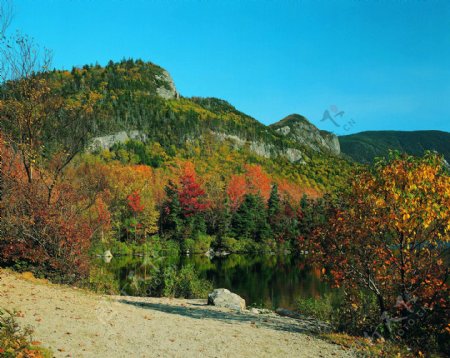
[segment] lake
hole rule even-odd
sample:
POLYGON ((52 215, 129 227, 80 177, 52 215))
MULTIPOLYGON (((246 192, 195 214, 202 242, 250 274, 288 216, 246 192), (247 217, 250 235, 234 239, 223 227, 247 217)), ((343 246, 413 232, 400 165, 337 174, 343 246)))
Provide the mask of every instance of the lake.
POLYGON ((119 291, 124 295, 154 296, 149 287, 149 280, 154 280, 161 268, 170 266, 179 268, 185 265, 193 265, 198 276, 212 282, 214 288, 226 288, 244 298, 248 306, 263 307, 273 309, 280 308, 295 309, 298 298, 316 298, 331 291, 329 285, 322 280, 320 268, 311 267, 306 264, 304 258, 300 258, 289 255, 262 255, 233 254, 223 257, 215 257, 211 259, 204 255, 198 255, 171 257, 158 256, 154 257, 135 257, 125 256, 113 257, 109 264, 98 259, 96 263, 97 270, 96 274, 101 280, 101 284, 119 291))

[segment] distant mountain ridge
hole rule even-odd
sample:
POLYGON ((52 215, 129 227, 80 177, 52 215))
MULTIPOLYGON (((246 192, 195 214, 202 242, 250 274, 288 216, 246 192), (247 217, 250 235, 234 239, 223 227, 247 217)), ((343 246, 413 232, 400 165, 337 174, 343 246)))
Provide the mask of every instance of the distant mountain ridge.
POLYGON ((348 156, 357 162, 366 163, 371 163, 377 157, 386 156, 390 150, 395 150, 414 155, 421 155, 428 150, 435 151, 443 155, 446 160, 450 162, 450 133, 442 131, 431 130, 419 131, 369 131, 343 136, 339 136, 339 140, 342 153, 348 156))

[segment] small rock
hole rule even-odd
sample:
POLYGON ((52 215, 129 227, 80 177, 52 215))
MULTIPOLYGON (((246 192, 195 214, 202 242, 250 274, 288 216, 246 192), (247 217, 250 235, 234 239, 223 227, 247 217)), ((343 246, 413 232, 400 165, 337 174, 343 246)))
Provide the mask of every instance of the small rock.
POLYGON ((214 254, 217 256, 223 256, 221 257, 229 255, 230 253, 226 251, 219 251, 214 254))
POLYGON ((279 315, 282 316, 290 317, 291 318, 302 319, 303 317, 302 315, 296 312, 281 308, 277 308, 275 312, 279 315))
POLYGON ((213 305, 219 307, 223 307, 239 311, 244 311, 246 307, 245 300, 236 294, 229 291, 228 289, 220 288, 221 289, 216 289, 208 295, 208 304, 213 305))
POLYGON ((262 314, 272 314, 273 312, 272 310, 261 308, 263 309, 259 309, 259 313, 262 314))
POLYGON ((106 250, 103 255, 103 259, 105 263, 109 263, 113 257, 113 256, 110 250, 106 250))
POLYGON ((214 258, 215 253, 213 249, 210 248, 209 250, 205 252, 205 256, 206 256, 211 259, 213 256, 214 258))

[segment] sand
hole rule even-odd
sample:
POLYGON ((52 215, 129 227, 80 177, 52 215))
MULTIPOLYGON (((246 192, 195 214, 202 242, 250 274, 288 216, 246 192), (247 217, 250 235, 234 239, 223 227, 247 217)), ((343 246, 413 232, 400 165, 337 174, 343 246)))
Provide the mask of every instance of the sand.
POLYGON ((54 352, 55 357, 350 357, 351 353, 339 347, 318 338, 316 333, 311 332, 309 323, 279 316, 236 312, 207 306, 205 300, 190 300, 163 298, 149 298, 114 296, 104 296, 67 286, 51 284, 45 281, 3 270, 0 274, 0 308, 19 310, 17 321, 22 325, 32 325, 35 329, 33 339, 39 341, 54 352))

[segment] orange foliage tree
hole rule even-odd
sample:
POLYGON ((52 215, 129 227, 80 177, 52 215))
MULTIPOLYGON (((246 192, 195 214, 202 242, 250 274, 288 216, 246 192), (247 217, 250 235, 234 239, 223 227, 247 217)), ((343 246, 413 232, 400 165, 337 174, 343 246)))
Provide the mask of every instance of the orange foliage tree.
MULTIPOLYGON (((378 162, 373 172, 365 171, 356 177, 349 192, 342 199, 342 205, 336 208, 327 225, 316 231, 316 237, 323 262, 327 266, 335 284, 344 286, 348 293, 352 288, 368 290, 376 297, 385 333, 393 337, 402 338, 415 336, 416 340, 428 339, 424 332, 443 334, 449 311, 449 276, 448 257, 450 237, 450 177, 440 157, 430 153, 422 158, 392 154, 389 159, 378 162), (396 330, 392 322, 400 322, 396 330), (412 321, 414 327, 407 327, 412 321)), ((359 303, 355 295, 352 299, 352 307, 357 311, 359 303)))
POLYGON ((81 192, 95 204, 94 210, 89 211, 91 220, 100 225, 102 238, 106 240, 113 237, 121 239, 130 237, 130 232, 134 239, 140 239, 157 232, 158 213, 154 196, 155 190, 155 176, 152 168, 144 165, 125 165, 118 162, 113 162, 106 164, 97 161, 86 155, 85 162, 70 173, 70 177, 81 192))
POLYGON ((230 204, 234 212, 242 202, 245 194, 250 194, 261 195, 264 200, 267 201, 270 195, 271 189, 271 180, 267 173, 258 165, 246 165, 245 166, 245 174, 232 175, 228 184, 227 193, 230 200, 230 204))

